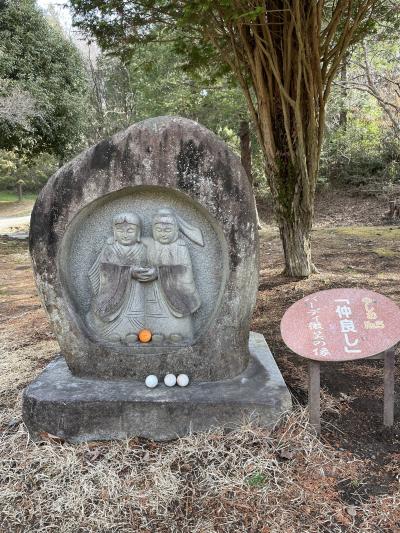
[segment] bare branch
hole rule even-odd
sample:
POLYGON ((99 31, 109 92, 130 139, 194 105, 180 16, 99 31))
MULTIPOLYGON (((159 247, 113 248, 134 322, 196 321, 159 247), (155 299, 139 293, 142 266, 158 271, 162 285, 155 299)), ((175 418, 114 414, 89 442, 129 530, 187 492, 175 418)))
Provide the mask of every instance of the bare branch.
MULTIPOLYGON (((0 96, 0 119, 8 122, 12 125, 21 127, 28 131, 31 130, 31 125, 30 121, 32 118, 41 116, 37 109, 37 104, 35 100, 29 92, 23 90, 18 87, 13 87, 10 94, 4 96, 0 96)), ((0 93, 9 92, 8 83, 4 80, 0 80, 0 93)))

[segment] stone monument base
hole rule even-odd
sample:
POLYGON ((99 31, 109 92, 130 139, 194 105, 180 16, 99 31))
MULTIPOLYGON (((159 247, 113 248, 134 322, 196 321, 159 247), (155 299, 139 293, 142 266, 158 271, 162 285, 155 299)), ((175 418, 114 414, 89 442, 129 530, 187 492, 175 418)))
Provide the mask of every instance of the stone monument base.
POLYGON ((23 418, 33 438, 38 439, 43 431, 71 442, 118 439, 136 436, 162 441, 220 426, 231 428, 238 426, 245 417, 253 419, 261 426, 270 426, 277 422, 280 415, 291 408, 291 396, 263 336, 252 332, 249 339, 250 361, 246 370, 236 378, 215 382, 191 383, 185 388, 176 387, 168 388, 163 383, 154 389, 148 389, 142 381, 106 381, 99 379, 87 379, 74 377, 69 370, 63 357, 59 357, 49 364, 41 375, 25 389, 23 399, 23 418))

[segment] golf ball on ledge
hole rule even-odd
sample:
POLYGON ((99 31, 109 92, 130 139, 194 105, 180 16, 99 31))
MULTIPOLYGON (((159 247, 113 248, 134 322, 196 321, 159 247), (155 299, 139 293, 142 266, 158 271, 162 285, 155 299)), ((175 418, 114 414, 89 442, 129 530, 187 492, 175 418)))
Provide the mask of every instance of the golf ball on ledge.
POLYGON ((158 380, 157 376, 154 375, 150 375, 146 377, 145 381, 145 385, 149 388, 155 388, 158 384, 158 380))
POLYGON ((176 383, 177 382, 176 377, 174 374, 167 374, 164 379, 164 384, 169 387, 173 387, 176 383))
POLYGON ((186 387, 189 383, 189 377, 185 374, 179 374, 177 378, 177 382, 178 386, 182 387, 186 387))

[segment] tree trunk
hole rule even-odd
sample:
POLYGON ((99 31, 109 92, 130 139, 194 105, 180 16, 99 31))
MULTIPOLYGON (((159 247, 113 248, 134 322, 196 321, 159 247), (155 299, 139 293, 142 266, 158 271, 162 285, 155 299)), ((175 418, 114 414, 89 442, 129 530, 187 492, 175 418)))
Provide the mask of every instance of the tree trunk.
POLYGON ((285 266, 284 275, 292 277, 308 277, 315 269, 311 260, 311 247, 310 243, 311 225, 311 220, 306 218, 297 213, 289 220, 281 219, 278 222, 279 229, 282 242, 285 261, 285 266))
MULTIPOLYGON (((251 151, 250 132, 249 121, 244 120, 240 122, 238 135, 240 140, 241 162, 245 170, 250 183, 253 188, 253 194, 254 192, 254 188, 252 170, 252 160, 251 151)), ((258 211, 255 195, 254 193, 254 197, 256 216, 258 230, 262 228, 259 216, 258 211)))
MULTIPOLYGON (((306 179, 301 178, 302 172, 307 172, 307 169, 295 167, 287 154, 281 154, 276 172, 269 171, 268 178, 274 203, 274 209, 282 243, 285 263, 284 275, 301 278, 306 277, 316 271, 311 258, 311 244, 310 240, 314 211, 314 204, 317 161, 308 174, 306 179)), ((301 159, 297 152, 297 160, 301 159)), ((313 155, 309 153, 309 159, 313 155)))
POLYGON ((339 121, 339 125, 345 132, 347 127, 347 114, 348 116, 347 107, 347 95, 348 91, 347 86, 347 69, 349 54, 346 55, 343 60, 340 71, 340 79, 341 83, 340 94, 340 106, 339 121))
POLYGON ((241 120, 239 128, 240 149, 241 157, 241 162, 247 174, 249 181, 253 186, 252 167, 251 154, 250 133, 249 122, 246 120, 241 120))
POLYGON ((389 217, 392 221, 395 217, 396 209, 396 202, 395 200, 391 200, 390 202, 389 200, 389 217))
MULTIPOLYGON (((313 206, 323 130, 325 104, 320 66, 320 49, 314 32, 318 17, 317 4, 304 4, 298 1, 295 13, 289 9, 271 9, 266 18, 264 12, 257 20, 258 24, 245 27, 239 24, 238 31, 251 68, 254 99, 243 77, 242 83, 266 162, 266 174, 274 204, 274 210, 282 241, 285 261, 285 274, 294 277, 306 277, 316 270, 311 261, 310 237, 313 215, 313 206)), ((239 51, 236 62, 240 63, 239 51)))
MULTIPOLYGON (((277 97, 274 108, 270 111, 271 121, 271 130, 275 139, 279 140, 279 148, 275 148, 275 158, 274 165, 269 165, 266 170, 267 179, 269 184, 274 205, 274 211, 281 238, 285 262, 284 275, 300 278, 308 276, 316 271, 311 258, 311 244, 310 240, 314 211, 314 202, 319 159, 318 133, 316 129, 308 128, 304 143, 297 138, 291 139, 285 134, 284 111, 277 97)), ((312 113, 307 106, 303 104, 297 124, 301 121, 305 124, 312 122, 312 113)), ((289 116, 291 119, 295 112, 289 110, 289 116)), ((265 132, 264 139, 268 143, 269 139, 265 132)), ((261 104, 258 112, 263 113, 261 104)), ((264 144, 264 149, 268 150, 268 145, 264 144)), ((297 131, 302 127, 300 123, 297 131)))
POLYGON ((18 201, 22 202, 21 201, 23 200, 22 188, 22 184, 20 183, 17 184, 18 194, 18 201))

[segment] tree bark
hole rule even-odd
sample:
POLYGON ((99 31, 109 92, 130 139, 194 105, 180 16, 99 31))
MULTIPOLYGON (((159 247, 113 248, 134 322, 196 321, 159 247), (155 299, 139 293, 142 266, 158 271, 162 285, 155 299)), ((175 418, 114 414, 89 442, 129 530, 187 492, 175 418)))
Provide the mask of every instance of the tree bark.
POLYGON ((252 166, 251 151, 249 122, 246 120, 241 120, 239 128, 240 149, 241 157, 241 162, 246 172, 248 179, 253 186, 252 166))
POLYGON ((348 113, 347 106, 347 96, 348 92, 347 81, 347 69, 349 57, 349 54, 346 54, 343 60, 340 71, 340 78, 341 84, 340 93, 341 97, 340 106, 339 121, 339 125, 345 132, 347 127, 347 117, 348 113))
POLYGON ((18 183, 17 185, 18 195, 18 201, 20 201, 20 203, 23 199, 22 188, 22 183, 18 183))
POLYGON ((311 259, 311 232, 314 213, 314 203, 321 142, 320 131, 316 124, 316 117, 324 112, 322 106, 314 106, 320 103, 316 92, 311 100, 308 95, 305 78, 298 80, 296 100, 290 107, 282 97, 280 88, 275 82, 270 83, 272 98, 268 106, 265 98, 259 100, 257 110, 260 117, 268 115, 270 124, 267 131, 264 126, 265 120, 261 124, 261 129, 265 152, 271 151, 271 139, 273 143, 273 156, 266 158, 270 163, 267 167, 266 172, 274 204, 274 210, 281 238, 285 262, 284 275, 300 278, 306 277, 316 271, 311 259))
POLYGON ((311 261, 310 239, 316 182, 323 131, 325 103, 320 63, 320 51, 315 31, 319 15, 315 3, 303 7, 302 3, 296 1, 296 10, 280 10, 277 2, 266 18, 263 14, 257 19, 257 25, 237 25, 240 41, 236 46, 233 28, 231 32, 236 58, 236 70, 246 96, 266 163, 266 175, 270 188, 283 247, 285 262, 285 274, 295 277, 306 277, 315 270, 311 261), (243 54, 248 62, 252 78, 253 96, 239 69, 243 54))
MULTIPOLYGON (((301 179, 301 169, 294 167, 292 161, 282 153, 276 173, 269 170, 269 177, 270 187, 273 192, 274 209, 282 244, 285 262, 284 275, 301 278, 308 276, 317 270, 312 262, 311 251, 311 231, 313 222, 316 172, 311 176, 307 176, 307 182, 301 179)), ((317 161, 314 168, 317 168, 317 161)))
POLYGON ((311 220, 305 221, 298 212, 289 220, 281 219, 278 223, 280 235, 282 243, 285 261, 285 266, 284 275, 292 277, 308 277, 315 269, 312 263, 311 256, 310 234, 311 230, 311 220))
POLYGON ((241 162, 245 170, 250 183, 253 188, 254 199, 257 224, 258 229, 262 228, 257 206, 256 199, 254 192, 254 187, 252 171, 252 162, 251 149, 250 132, 249 121, 245 120, 240 122, 238 135, 240 140, 241 162))

